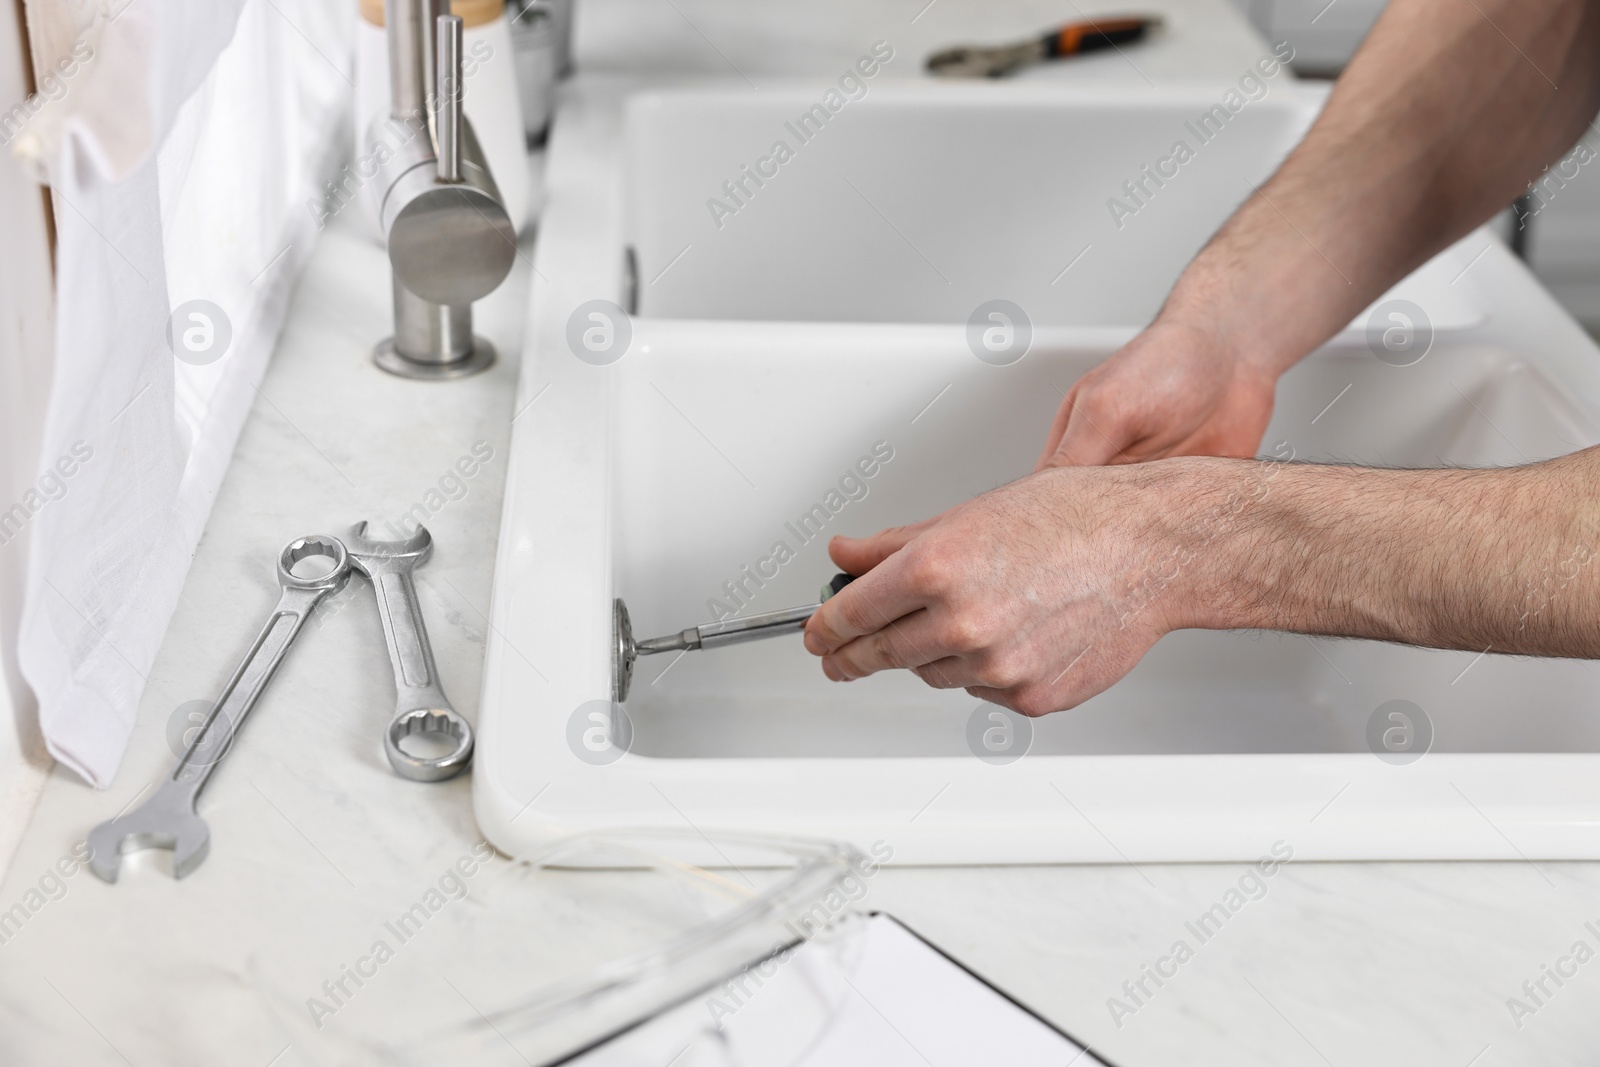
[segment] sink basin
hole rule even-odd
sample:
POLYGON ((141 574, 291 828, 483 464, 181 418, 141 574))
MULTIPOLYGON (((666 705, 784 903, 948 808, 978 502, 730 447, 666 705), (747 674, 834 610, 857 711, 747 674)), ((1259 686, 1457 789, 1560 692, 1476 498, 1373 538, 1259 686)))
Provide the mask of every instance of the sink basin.
MULTIPOLYGON (((734 611, 763 612, 815 600, 820 581, 833 573, 825 543, 835 533, 861 534, 934 514, 1031 470, 1046 426, 1068 385, 1110 353, 1106 347, 1049 347, 1005 368, 984 365, 960 344, 818 337, 801 328, 778 340, 750 331, 641 331, 651 350, 618 367, 614 406, 626 431, 612 458, 612 579, 641 635, 666 633, 734 611), (872 478, 848 478, 854 501, 840 488, 859 460, 888 455, 872 478), (794 553, 780 566, 778 543, 794 553)), ((1437 752, 1600 751, 1600 718, 1592 708, 1600 664, 1488 656, 1472 667, 1470 686, 1450 686, 1474 654, 1426 651, 1372 642, 1316 642, 1286 634, 1186 631, 1167 636, 1126 680, 1077 709, 1038 720, 1029 756, 1139 753, 1366 752, 1365 721, 1379 703, 1402 696, 1419 704, 1435 720, 1437 752), (1521 707, 1536 689, 1539 706, 1521 707)), ((629 700, 634 754, 667 759, 968 757, 966 723, 977 702, 962 691, 935 691, 907 672, 889 672, 843 686, 828 682, 796 638, 641 660, 629 700)), ((1267 451, 1303 459, 1399 466, 1489 466, 1555 456, 1600 440, 1600 433, 1515 351, 1451 343, 1410 368, 1385 365, 1363 347, 1326 349, 1284 378, 1267 451)))
MULTIPOLYGON (((572 830, 623 825, 767 830, 889 843, 897 863, 1253 860, 1286 839, 1298 858, 1600 858, 1600 720, 1591 711, 1600 669, 1588 662, 1506 658, 1270 633, 1179 632, 1164 639, 1125 681, 1076 710, 1034 721, 1026 754, 1005 763, 973 754, 991 708, 896 672, 841 686, 828 683, 796 638, 640 661, 626 709, 628 745, 596 760, 582 742, 609 694, 610 598, 626 598, 638 636, 808 601, 831 572, 825 540, 921 518, 1030 471, 1052 413, 1070 384, 1148 321, 1182 264, 1313 118, 1319 95, 1284 85, 1246 109, 1119 229, 1103 202, 1222 94, 1218 86, 1113 95, 1007 86, 878 88, 842 113, 730 217, 703 203, 821 93, 813 86, 761 93, 705 88, 644 92, 580 79, 553 142, 530 333, 534 355, 524 364, 497 575, 474 784, 479 823, 496 845, 515 853, 572 830), (569 319, 592 300, 629 301, 622 249, 633 248, 638 306, 625 356, 604 366, 577 358, 567 343, 569 319), (1037 327, 1026 355, 1002 367, 975 357, 964 324, 979 302, 998 297, 1020 304, 1037 327), (1392 700, 1408 701, 1434 739, 1420 760, 1379 759, 1369 744, 1373 715, 1392 700)), ((1480 231, 1438 257, 1388 294, 1422 306, 1436 333, 1425 357, 1403 368, 1378 360, 1354 328, 1284 377, 1266 451, 1277 456, 1394 465, 1504 465, 1540 459, 1600 441, 1600 352, 1499 243, 1480 231)))
MULTIPOLYGON (((982 302, 1001 296, 1023 307, 1036 326, 1141 326, 1151 320, 1179 273, 1220 224, 1298 141, 1321 107, 1326 91, 1283 82, 1214 131, 1196 121, 1222 97, 1222 89, 1064 92, 1027 86, 878 86, 814 131, 795 122, 820 95, 817 89, 747 93, 692 89, 638 94, 627 101, 625 226, 637 259, 640 315, 681 319, 927 323, 960 323, 982 302), (1192 159, 1165 164, 1169 179, 1154 171, 1180 141, 1194 149, 1192 159), (777 140, 791 146, 794 155, 780 166, 772 156, 777 140)), ((1440 329, 1477 322, 1472 287, 1436 270, 1418 272, 1407 287, 1440 329)))

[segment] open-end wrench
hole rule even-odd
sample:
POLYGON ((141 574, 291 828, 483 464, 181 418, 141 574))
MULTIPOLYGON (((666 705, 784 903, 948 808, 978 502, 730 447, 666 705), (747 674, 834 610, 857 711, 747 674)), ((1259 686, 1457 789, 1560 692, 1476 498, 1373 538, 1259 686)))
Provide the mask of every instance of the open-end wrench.
POLYGON ((230 750, 235 736, 312 610, 323 597, 345 584, 351 566, 343 543, 333 537, 310 535, 291 542, 281 551, 276 568, 281 594, 279 602, 172 772, 144 804, 95 827, 88 836, 91 870, 105 882, 116 882, 122 854, 152 847, 172 849, 175 877, 183 878, 201 864, 209 852, 209 828, 196 811, 197 799, 219 762, 230 750), (292 573, 297 562, 314 557, 327 558, 333 569, 315 578, 299 578, 292 573))
POLYGON ((415 781, 439 781, 455 776, 470 764, 474 742, 471 724, 455 711, 445 695, 437 673, 417 595, 412 572, 431 557, 432 537, 420 523, 412 536, 402 541, 383 542, 368 537, 366 521, 354 525, 345 539, 353 567, 372 581, 397 687, 397 710, 385 733, 385 752, 396 774, 415 781), (399 747, 402 739, 414 733, 434 733, 454 739, 454 746, 446 755, 430 759, 411 755, 399 747))

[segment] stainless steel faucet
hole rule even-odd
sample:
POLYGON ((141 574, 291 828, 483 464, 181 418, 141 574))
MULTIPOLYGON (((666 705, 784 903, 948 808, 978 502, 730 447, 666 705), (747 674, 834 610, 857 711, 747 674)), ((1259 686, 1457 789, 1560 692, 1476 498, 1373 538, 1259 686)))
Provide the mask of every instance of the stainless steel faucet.
POLYGON ((516 256, 515 230, 462 105, 462 20, 442 12, 450 0, 386 0, 385 15, 391 81, 392 117, 375 124, 368 138, 374 160, 381 160, 374 188, 393 273, 394 334, 374 347, 373 358, 380 368, 401 376, 424 379, 454 378, 479 372, 495 362, 494 346, 472 332, 472 303, 493 291, 507 276, 516 256), (399 121, 415 133, 395 151, 379 131, 399 121))

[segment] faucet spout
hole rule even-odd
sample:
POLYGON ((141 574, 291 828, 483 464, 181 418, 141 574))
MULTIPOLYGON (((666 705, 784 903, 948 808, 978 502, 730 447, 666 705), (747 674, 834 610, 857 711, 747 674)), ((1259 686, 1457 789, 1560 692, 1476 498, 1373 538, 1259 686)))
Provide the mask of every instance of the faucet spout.
POLYGON ((369 135, 374 158, 383 159, 374 189, 393 273, 395 330, 372 351, 375 362, 386 371, 410 378, 435 379, 460 377, 486 369, 496 359, 492 344, 472 332, 472 304, 499 287, 516 258, 516 232, 463 107, 462 19, 439 12, 447 0, 386 0, 385 17, 389 49, 392 113, 387 124, 375 124, 369 135), (416 131, 398 150, 388 143, 386 132, 399 127, 416 131))

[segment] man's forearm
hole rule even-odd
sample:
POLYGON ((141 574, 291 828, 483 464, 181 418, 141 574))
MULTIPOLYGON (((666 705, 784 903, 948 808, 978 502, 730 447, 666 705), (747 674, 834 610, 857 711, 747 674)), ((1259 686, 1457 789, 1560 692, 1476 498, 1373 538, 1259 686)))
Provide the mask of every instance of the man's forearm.
POLYGON ((1188 459, 1212 498, 1228 497, 1230 504, 1214 510, 1216 529, 1195 556, 1193 578, 1186 588, 1189 613, 1178 624, 1218 629, 1259 628, 1392 640, 1434 647, 1600 659, 1600 449, 1594 449, 1529 467, 1481 470, 1392 470, 1188 459))
POLYGON ((1276 374, 1328 338, 1397 280, 1512 201, 1541 170, 1572 146, 1600 107, 1600 10, 1585 0, 1394 0, 1340 80, 1321 118, 1271 181, 1249 200, 1201 253, 1174 289, 1162 313, 1221 333, 1230 346, 1276 374))

